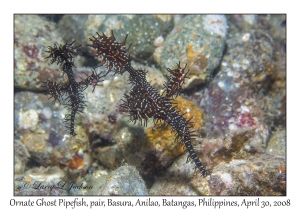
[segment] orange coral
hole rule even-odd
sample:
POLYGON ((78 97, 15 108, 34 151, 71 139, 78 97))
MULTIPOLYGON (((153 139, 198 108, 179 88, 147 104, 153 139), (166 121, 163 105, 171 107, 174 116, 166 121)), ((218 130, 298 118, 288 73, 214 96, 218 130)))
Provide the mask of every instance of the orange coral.
MULTIPOLYGON (((164 155, 167 159, 172 159, 178 156, 183 153, 185 149, 183 145, 175 141, 175 134, 169 126, 168 127, 159 122, 155 127, 150 127, 146 128, 147 143, 147 147, 154 150, 159 151, 163 151, 164 155)), ((196 131, 196 134, 199 134, 202 125, 204 121, 204 116, 197 106, 190 101, 179 96, 174 100, 174 103, 177 103, 177 109, 180 115, 187 113, 183 117, 188 120, 192 118, 190 122, 194 125, 192 129, 196 131)))

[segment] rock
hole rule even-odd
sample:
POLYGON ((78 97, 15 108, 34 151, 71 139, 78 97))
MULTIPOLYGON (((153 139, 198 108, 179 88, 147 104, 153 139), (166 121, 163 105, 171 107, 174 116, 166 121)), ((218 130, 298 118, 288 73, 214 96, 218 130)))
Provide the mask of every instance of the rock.
POLYGON ((251 148, 257 151, 262 151, 266 146, 267 140, 269 136, 269 131, 270 125, 266 119, 264 106, 265 100, 261 94, 257 94, 264 88, 264 85, 268 86, 268 72, 272 72, 274 68, 272 59, 273 51, 272 38, 263 31, 257 30, 252 32, 248 41, 243 42, 241 35, 235 37, 227 40, 228 48, 227 52, 224 57, 218 73, 211 82, 208 88, 198 93, 194 93, 193 98, 197 100, 196 104, 199 104, 206 117, 207 135, 216 138, 247 128, 256 128, 256 134, 249 143, 251 148))
POLYGON ((105 20, 99 28, 98 32, 100 33, 104 32, 106 35, 110 35, 112 29, 116 37, 119 41, 123 40, 128 33, 128 38, 126 42, 128 46, 132 43, 133 44, 130 49, 130 53, 133 59, 138 61, 142 61, 148 58, 153 54, 157 41, 155 42, 159 37, 163 37, 170 32, 173 26, 173 17, 170 15, 111 15, 107 15, 105 20))
POLYGON ((102 190, 101 195, 110 195, 108 196, 116 195, 124 195, 128 196, 133 195, 148 195, 147 189, 145 184, 143 180, 140 176, 138 172, 135 167, 131 166, 121 166, 110 174, 108 180, 102 190))
POLYGON ((16 174, 24 172, 28 159, 30 156, 29 152, 28 151, 24 145, 20 140, 15 140, 14 143, 14 171, 16 174))
POLYGON ((38 121, 38 115, 36 111, 32 109, 29 110, 24 112, 21 112, 19 115, 19 127, 22 129, 32 129, 37 125, 38 121))
POLYGON ((52 46, 55 41, 61 44, 65 43, 62 40, 55 23, 48 21, 44 18, 37 15, 25 15, 15 15, 14 24, 14 71, 14 86, 18 88, 29 90, 37 90, 42 89, 42 83, 48 79, 53 79, 59 82, 65 81, 61 78, 59 70, 58 72, 55 67, 49 67, 48 62, 44 60, 45 54, 43 51, 47 50, 47 46, 52 46))
POLYGON ((225 15, 186 15, 181 21, 166 38, 162 49, 160 49, 161 55, 156 54, 156 60, 161 67, 163 72, 166 73, 168 68, 172 69, 180 61, 183 65, 187 64, 186 69, 190 69, 188 76, 191 79, 187 79, 183 88, 191 88, 199 84, 204 83, 214 70, 220 63, 225 45, 225 40, 227 32, 227 21, 225 15))
POLYGON ((273 155, 276 156, 280 156, 284 157, 286 154, 286 130, 278 130, 280 131, 275 131, 270 138, 266 149, 267 154, 273 155))
POLYGON ((194 175, 193 164, 194 163, 186 163, 187 157, 188 154, 184 154, 178 158, 174 162, 166 171, 163 176, 157 178, 151 187, 149 191, 149 195, 161 196, 162 195, 173 195, 180 196, 193 195, 197 195, 204 194, 204 192, 195 191, 190 185, 189 182, 194 175))
MULTIPOLYGON (((90 44, 89 39, 96 35, 96 31, 100 34, 105 33, 106 35, 110 35, 112 29, 117 40, 122 41, 128 33, 127 46, 133 44, 130 49, 132 59, 142 61, 149 58, 152 54, 156 46, 159 45, 158 42, 163 42, 160 40, 167 35, 173 26, 173 15, 65 15, 59 22, 59 26, 61 29, 63 36, 70 40, 74 39, 85 45, 90 44), (72 35, 70 35, 69 31, 73 31, 72 35)), ((89 47, 83 46, 82 50, 86 52, 90 51, 89 47)))

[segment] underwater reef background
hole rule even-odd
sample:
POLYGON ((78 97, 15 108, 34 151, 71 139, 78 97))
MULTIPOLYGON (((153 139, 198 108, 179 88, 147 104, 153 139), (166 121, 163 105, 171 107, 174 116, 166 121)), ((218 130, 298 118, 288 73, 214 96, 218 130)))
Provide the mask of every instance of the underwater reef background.
POLYGON ((14 152, 14 195, 286 195, 286 15, 14 15, 14 152), (81 45, 75 58, 75 79, 86 78, 96 66, 96 72, 106 71, 104 67, 97 67, 99 60, 94 58, 94 51, 88 47, 89 40, 96 32, 110 34, 112 29, 119 43, 128 35, 126 46, 132 44, 129 51, 132 60, 131 64, 136 69, 143 69, 147 71, 147 80, 159 93, 163 92, 167 68, 173 68, 180 61, 190 71, 183 87, 184 91, 176 98, 177 108, 188 119, 192 118, 193 126, 197 136, 192 144, 205 166, 212 171, 210 176, 204 177, 193 171, 194 163, 186 162, 188 154, 182 145, 175 141, 176 136, 170 127, 149 120, 146 127, 130 122, 120 105, 124 94, 130 92, 129 75, 116 75, 109 73, 97 88, 89 87, 83 92, 86 103, 83 113, 76 116, 75 125, 76 136, 72 136, 65 130, 63 121, 68 112, 64 105, 49 98, 42 83, 50 79, 64 85, 67 79, 55 64, 51 64, 45 59, 47 46, 69 43, 76 39, 75 45, 81 45), (40 183, 45 186, 56 185, 54 189, 28 187, 24 189, 24 184, 40 183), (66 189, 62 189, 59 183, 66 183, 66 189))

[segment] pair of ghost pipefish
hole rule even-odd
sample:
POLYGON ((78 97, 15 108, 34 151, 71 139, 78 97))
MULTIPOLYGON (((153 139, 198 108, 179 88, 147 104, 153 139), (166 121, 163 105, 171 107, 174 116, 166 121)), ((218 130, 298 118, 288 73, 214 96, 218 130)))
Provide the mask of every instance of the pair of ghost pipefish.
POLYGON ((61 70, 68 76, 68 83, 63 86, 49 80, 45 84, 48 88, 48 93, 55 101, 61 99, 64 94, 68 95, 65 105, 71 113, 67 115, 64 120, 71 135, 76 135, 74 128, 75 115, 79 112, 82 112, 85 106, 86 106, 82 92, 86 89, 87 86, 92 85, 94 89, 102 81, 101 78, 105 77, 111 71, 117 74, 129 73, 129 81, 132 86, 129 94, 125 94, 121 106, 130 117, 130 120, 135 123, 138 121, 146 126, 148 118, 153 118, 156 122, 161 120, 171 127, 176 134, 175 140, 179 140, 189 152, 188 159, 194 160, 195 168, 200 172, 202 176, 210 175, 210 171, 205 168, 196 154, 191 143, 195 136, 191 130, 192 126, 191 119, 187 120, 177 111, 172 102, 173 98, 176 98, 182 89, 182 86, 189 71, 185 72, 186 65, 183 69, 179 64, 173 69, 167 69, 169 73, 167 81, 164 85, 165 89, 165 94, 161 95, 146 81, 146 71, 134 69, 131 65, 130 53, 128 52, 130 45, 127 49, 125 45, 127 35, 121 43, 117 42, 114 35, 111 31, 111 36, 107 37, 104 33, 101 35, 97 33, 97 36, 93 36, 90 40, 93 44, 87 45, 95 50, 95 56, 103 59, 98 66, 106 66, 106 74, 99 73, 98 75, 93 69, 91 75, 79 82, 75 81, 73 70, 75 67, 73 59, 76 54, 76 50, 79 46, 73 47, 74 41, 72 43, 53 47, 48 47, 48 54, 47 59, 51 59, 51 63, 57 62, 57 64, 61 63, 61 70))

